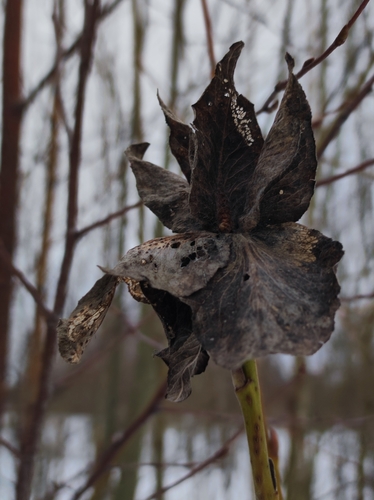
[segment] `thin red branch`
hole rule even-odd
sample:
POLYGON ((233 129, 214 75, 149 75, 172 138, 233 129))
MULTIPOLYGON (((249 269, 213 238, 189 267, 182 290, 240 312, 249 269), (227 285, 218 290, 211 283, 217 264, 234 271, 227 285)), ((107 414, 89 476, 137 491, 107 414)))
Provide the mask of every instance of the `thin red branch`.
POLYGON ((14 266, 11 259, 9 254, 6 250, 4 243, 0 239, 0 258, 10 271, 12 275, 16 276, 20 281, 32 297, 37 305, 41 313, 45 316, 47 320, 51 321, 55 325, 58 318, 56 314, 52 311, 46 307, 43 299, 36 287, 32 284, 18 268, 14 266))
POLYGON ((215 69, 216 61, 214 53, 213 35, 212 30, 212 26, 209 11, 206 0, 201 0, 203 12, 205 27, 207 40, 207 44, 209 57, 211 68, 211 75, 213 79, 215 73, 215 69))
POLYGON ((108 470, 113 459, 128 441, 144 424, 158 409, 160 402, 164 397, 166 392, 166 384, 164 381, 156 391, 152 399, 143 411, 129 427, 117 438, 112 442, 105 452, 101 454, 88 477, 84 485, 73 495, 72 500, 78 500, 90 487, 94 485, 97 480, 108 470))
POLYGON ((107 224, 113 220, 123 215, 129 211, 142 205, 142 200, 132 205, 127 206, 117 211, 110 214, 104 218, 93 223, 75 232, 74 235, 77 240, 81 238, 91 231, 107 224))
POLYGON ((355 174, 360 172, 364 170, 370 166, 374 165, 374 159, 369 159, 352 168, 345 171, 345 172, 328 177, 324 179, 322 179, 316 183, 316 188, 323 186, 328 185, 334 182, 347 176, 355 174))
MULTIPOLYGON (((363 0, 361 4, 345 26, 344 25, 337 36, 330 46, 318 57, 309 59, 305 61, 303 66, 299 72, 295 75, 297 79, 299 79, 326 59, 334 51, 340 46, 344 44, 348 36, 350 30, 369 2, 371 0, 363 0)), ((274 90, 262 107, 257 113, 258 114, 265 112, 271 112, 273 109, 273 101, 279 92, 285 89, 287 82, 286 80, 276 83, 274 90)))
POLYGON ((172 483, 171 484, 160 489, 151 495, 147 497, 143 500, 151 500, 157 498, 161 498, 164 493, 168 491, 172 488, 180 484, 203 470, 213 463, 222 458, 228 453, 230 445, 237 439, 239 435, 243 433, 244 428, 242 425, 216 452, 207 459, 191 469, 188 473, 172 483))

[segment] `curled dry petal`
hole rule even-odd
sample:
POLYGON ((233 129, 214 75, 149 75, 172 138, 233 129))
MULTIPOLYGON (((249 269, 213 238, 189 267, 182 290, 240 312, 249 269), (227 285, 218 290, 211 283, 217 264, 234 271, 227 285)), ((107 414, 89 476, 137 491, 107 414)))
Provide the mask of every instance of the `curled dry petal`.
POLYGON ((152 288, 147 282, 142 282, 141 286, 144 294, 150 302, 160 319, 164 327, 169 346, 156 354, 168 365, 168 387, 166 397, 170 400, 176 402, 182 401, 190 395, 191 391, 191 377, 204 371, 208 363, 209 357, 192 331, 192 315, 191 308, 176 297, 165 291, 152 288))
POLYGON ((66 361, 73 364, 78 363, 90 339, 100 326, 110 306, 117 286, 120 280, 115 276, 105 275, 99 279, 88 293, 80 299, 77 306, 68 319, 61 319, 57 327, 58 345, 61 356, 66 361))
POLYGON ((270 224, 295 221, 299 220, 307 209, 314 191, 317 163, 315 151, 315 143, 312 129, 310 108, 303 90, 292 72, 293 66, 293 59, 288 55, 289 78, 286 89, 273 125, 266 139, 250 184, 248 186, 248 193, 245 211, 246 215, 241 219, 241 226, 243 231, 250 231, 259 224, 270 224))
POLYGON ((166 121, 170 129, 169 145, 172 153, 178 162, 179 165, 188 182, 190 182, 191 175, 191 171, 189 153, 189 149, 191 128, 186 124, 177 119, 170 109, 169 110, 158 94, 158 99, 166 121))
POLYGON ((146 206, 151 209, 164 225, 175 232, 183 232, 197 230, 201 229, 201 224, 191 215, 188 202, 190 188, 188 183, 180 176, 166 170, 151 163, 142 160, 143 155, 149 144, 143 143, 132 146, 125 151, 129 160, 136 179, 139 195, 146 206))

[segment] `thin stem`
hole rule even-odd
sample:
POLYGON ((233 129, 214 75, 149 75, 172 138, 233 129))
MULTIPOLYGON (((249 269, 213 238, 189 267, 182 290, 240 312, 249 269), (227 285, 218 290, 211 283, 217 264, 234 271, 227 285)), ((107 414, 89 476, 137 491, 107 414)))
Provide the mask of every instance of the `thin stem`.
POLYGON ((241 408, 245 424, 250 456, 254 485, 256 500, 279 500, 280 498, 276 482, 273 465, 269 460, 264 417, 262 407, 260 388, 259 384, 256 361, 254 360, 247 360, 241 368, 232 372, 232 378, 237 397, 241 408))

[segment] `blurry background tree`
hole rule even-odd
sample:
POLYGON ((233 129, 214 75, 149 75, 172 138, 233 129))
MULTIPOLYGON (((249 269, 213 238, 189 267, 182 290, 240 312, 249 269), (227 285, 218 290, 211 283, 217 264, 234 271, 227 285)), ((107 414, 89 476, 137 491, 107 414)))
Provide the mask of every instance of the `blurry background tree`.
POLYGON ((160 324, 151 311, 129 299, 126 286, 119 290, 107 318, 77 368, 65 365, 56 355, 56 318, 72 311, 77 301, 101 274, 95 264, 113 265, 126 250, 162 232, 153 215, 139 205, 133 177, 122 152, 130 143, 146 139, 152 143, 152 161, 179 172, 167 149, 168 131, 157 102, 156 89, 181 120, 192 121, 191 107, 209 82, 214 53, 218 60, 233 42, 242 39, 246 44, 236 72, 237 88, 255 104, 263 131, 272 124, 277 92, 269 102, 275 84, 286 77, 285 50, 296 58, 296 71, 310 58, 319 56, 333 44, 326 57, 301 79, 312 108, 319 161, 318 188, 303 222, 342 242, 347 252, 339 268, 342 302, 333 339, 310 359, 275 356, 259 361, 268 423, 277 430, 285 499, 374 499, 374 256, 374 144, 373 137, 374 27, 373 4, 356 0, 225 0, 206 2, 198 0, 28 0, 7 0, 1 12, 3 31, 2 136, 0 189, 0 497, 6 499, 115 499, 252 498, 246 442, 229 374, 213 365, 193 382, 193 396, 177 406, 163 401, 165 370, 161 360, 151 358, 154 351, 165 345, 160 324))

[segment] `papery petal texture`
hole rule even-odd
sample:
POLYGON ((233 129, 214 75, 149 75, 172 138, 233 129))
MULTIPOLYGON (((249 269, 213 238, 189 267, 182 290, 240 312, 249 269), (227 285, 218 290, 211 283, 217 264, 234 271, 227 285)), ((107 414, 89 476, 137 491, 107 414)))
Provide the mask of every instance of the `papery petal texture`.
POLYGON ((231 235, 231 253, 229 263, 225 268, 220 269, 204 289, 183 300, 191 307, 193 315, 193 331, 217 364, 229 369, 239 368, 245 360, 275 353, 284 353, 296 355, 309 355, 314 353, 329 339, 334 327, 334 315, 340 303, 337 297, 340 290, 333 267, 341 258, 343 253, 341 244, 299 224, 290 223, 263 228, 250 235, 231 235))
POLYGON ((266 139, 250 183, 248 187, 248 195, 245 209, 247 213, 241 220, 241 227, 244 232, 252 230, 259 224, 271 224, 295 221, 299 220, 307 209, 314 191, 317 162, 311 120, 311 111, 304 92, 292 72, 293 61, 288 55, 289 75, 287 86, 273 125, 266 139))
POLYGON ((87 294, 82 297, 68 319, 61 319, 58 324, 57 329, 59 351, 63 359, 68 362, 74 364, 78 363, 88 343, 103 321, 110 306, 117 286, 120 280, 115 276, 105 275, 98 280, 87 294))
POLYGON ((239 226, 239 218, 243 215, 249 184, 263 144, 263 139, 256 117, 253 104, 236 91, 233 78, 235 67, 243 46, 242 41, 231 46, 229 53, 217 64, 214 78, 199 100, 193 107, 196 115, 193 125, 195 132, 192 136, 194 143, 191 155, 192 165, 190 207, 192 215, 202 223, 204 229, 212 231, 230 232, 237 231, 239 226))
POLYGON ((149 144, 147 143, 141 143, 130 147, 126 151, 131 167, 136 178, 137 188, 140 197, 144 203, 160 220, 165 226, 175 232, 184 232, 202 229, 201 223, 191 215, 188 202, 190 190, 189 183, 180 176, 153 164, 142 160, 142 158, 149 144))

